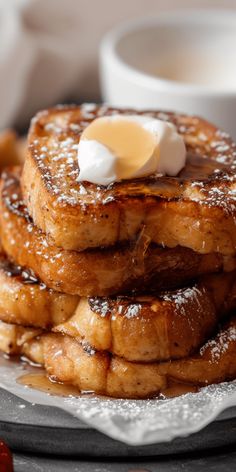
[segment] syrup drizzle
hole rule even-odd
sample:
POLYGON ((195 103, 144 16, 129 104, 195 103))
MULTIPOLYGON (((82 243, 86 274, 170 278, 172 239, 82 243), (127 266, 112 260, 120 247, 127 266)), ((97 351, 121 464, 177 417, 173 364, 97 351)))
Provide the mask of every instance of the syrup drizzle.
MULTIPOLYGON (((79 397, 85 394, 91 394, 94 392, 80 392, 75 386, 64 383, 60 383, 56 382, 51 379, 44 373, 40 372, 41 373, 28 373, 21 376, 17 379, 17 383, 28 387, 33 389, 47 393, 47 394, 62 397, 79 397)), ((167 387, 163 389, 157 397, 157 399, 164 399, 176 397, 185 394, 190 393, 194 393, 198 391, 198 387, 197 386, 169 380, 167 387)))
POLYGON ((76 397, 80 396, 77 388, 71 385, 65 383, 61 383, 55 382, 49 379, 45 373, 28 373, 21 376, 17 379, 17 383, 28 387, 37 390, 44 392, 48 394, 63 397, 69 397, 71 396, 76 397))

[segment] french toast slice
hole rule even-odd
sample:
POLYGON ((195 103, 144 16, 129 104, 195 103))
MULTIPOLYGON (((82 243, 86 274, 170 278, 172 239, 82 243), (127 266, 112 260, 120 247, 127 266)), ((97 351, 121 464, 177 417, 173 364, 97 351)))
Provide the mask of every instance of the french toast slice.
POLYGON ((152 242, 169 247, 184 246, 200 253, 219 252, 226 255, 236 254, 236 176, 235 172, 236 158, 236 145, 229 136, 201 118, 174 113, 147 111, 143 114, 173 123, 183 137, 187 148, 187 162, 183 170, 175 177, 153 175, 147 178, 119 182, 105 187, 86 182, 79 183, 78 145, 81 133, 95 117, 120 113, 128 114, 141 113, 134 110, 121 110, 108 108, 104 106, 61 107, 40 112, 32 121, 28 139, 28 151, 22 177, 23 196, 35 224, 53 240, 55 245, 72 250, 82 250, 93 247, 103 247, 134 239, 142 230, 152 242))
POLYGON ((192 354, 215 330, 219 322, 227 313, 229 309, 236 308, 236 300, 232 297, 236 287, 236 272, 227 275, 223 274, 206 276, 198 282, 188 287, 161 293, 157 296, 102 298, 82 298, 74 315, 65 322, 54 327, 52 331, 70 336, 82 342, 84 346, 89 345, 97 351, 106 351, 130 361, 142 362, 161 361, 186 357, 192 354))
POLYGON ((81 252, 64 250, 53 245, 47 238, 45 234, 34 225, 22 200, 21 191, 19 183, 19 169, 5 170, 2 174, 2 180, 0 192, 0 227, 2 244, 8 256, 22 266, 30 267, 49 288, 69 294, 77 294, 83 296, 105 296, 116 294, 128 293, 134 289, 139 292, 146 291, 153 286, 155 290, 177 286, 203 274, 225 270, 233 271, 236 267, 236 258, 218 253, 206 254, 197 253, 188 248, 178 247, 170 249, 148 244, 150 241, 143 236, 131 244, 111 248, 87 250, 81 252))
POLYGON ((221 329, 215 337, 208 341, 192 356, 184 359, 158 363, 157 362, 147 363, 129 362, 119 357, 110 355, 106 352, 97 352, 88 346, 84 349, 81 344, 70 336, 50 333, 41 334, 19 326, 10 325, 0 322, 0 349, 10 354, 16 354, 25 356, 35 363, 44 365, 51 380, 73 385, 78 388, 78 392, 87 391, 119 398, 145 398, 168 392, 168 387, 176 382, 194 389, 206 385, 236 379, 236 365, 235 361, 236 349, 236 317, 233 318, 221 329), (10 347, 15 345, 15 351, 10 347))
POLYGON ((79 297, 75 295, 68 295, 57 292, 47 288, 36 276, 31 269, 23 268, 9 261, 4 253, 0 253, 0 320, 14 324, 44 328, 48 328, 59 323, 65 322, 74 313, 79 301, 79 297))

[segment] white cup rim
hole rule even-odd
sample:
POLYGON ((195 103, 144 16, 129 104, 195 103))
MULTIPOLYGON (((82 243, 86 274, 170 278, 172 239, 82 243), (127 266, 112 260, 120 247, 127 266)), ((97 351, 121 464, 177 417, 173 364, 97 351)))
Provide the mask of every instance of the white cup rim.
POLYGON ((184 9, 167 11, 151 17, 149 16, 141 19, 137 19, 125 22, 108 32, 101 41, 100 50, 100 54, 103 60, 109 59, 113 67, 120 70, 124 75, 129 76, 131 81, 146 88, 154 90, 160 90, 168 92, 178 93, 183 95, 217 97, 236 97, 236 91, 224 89, 217 90, 215 88, 211 90, 208 86, 186 83, 150 75, 147 73, 125 62, 121 56, 117 54, 117 45, 122 38, 131 33, 151 26, 155 26, 172 23, 177 24, 185 20, 194 22, 201 20, 201 23, 212 23, 215 21, 219 21, 223 24, 227 22, 227 24, 231 23, 236 25, 236 10, 228 9, 192 9, 184 9))

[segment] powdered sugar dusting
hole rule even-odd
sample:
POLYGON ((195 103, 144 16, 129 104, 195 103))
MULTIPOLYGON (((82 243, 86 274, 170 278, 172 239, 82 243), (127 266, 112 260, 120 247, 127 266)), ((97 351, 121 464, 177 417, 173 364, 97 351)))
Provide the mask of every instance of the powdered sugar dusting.
POLYGON ((201 292, 198 286, 194 286, 192 287, 182 288, 180 289, 163 295, 163 300, 166 301, 170 302, 174 302, 175 305, 180 307, 181 306, 187 303, 189 303, 189 300, 194 300, 192 299, 198 300, 199 296, 201 292))
POLYGON ((132 304, 128 306, 125 314, 126 318, 130 319, 131 318, 137 317, 137 314, 138 316, 140 312, 142 307, 141 304, 132 304))
POLYGON ((89 298, 88 301, 90 306, 93 310, 94 311, 100 314, 101 317, 106 317, 109 313, 111 308, 110 305, 109 300, 104 299, 100 298, 89 298))
MULTIPOLYGON (((200 351, 200 356, 204 356, 207 351, 210 357, 210 362, 214 364, 220 361, 223 355, 227 353, 229 349, 230 344, 236 342, 236 325, 230 325, 227 329, 223 330, 219 333, 215 339, 210 340, 202 347, 200 351)), ((234 351, 233 356, 234 358, 235 353, 234 351)))

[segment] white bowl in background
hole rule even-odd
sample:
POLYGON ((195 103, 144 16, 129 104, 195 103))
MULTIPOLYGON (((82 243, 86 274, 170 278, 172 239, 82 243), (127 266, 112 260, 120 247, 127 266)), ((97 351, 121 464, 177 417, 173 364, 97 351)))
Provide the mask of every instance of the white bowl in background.
POLYGON ((236 139, 236 11, 224 10, 180 10, 176 12, 163 13, 156 17, 133 21, 120 26, 107 34, 101 43, 100 52, 100 76, 103 100, 114 106, 162 109, 199 115, 213 122, 228 132, 236 139))

